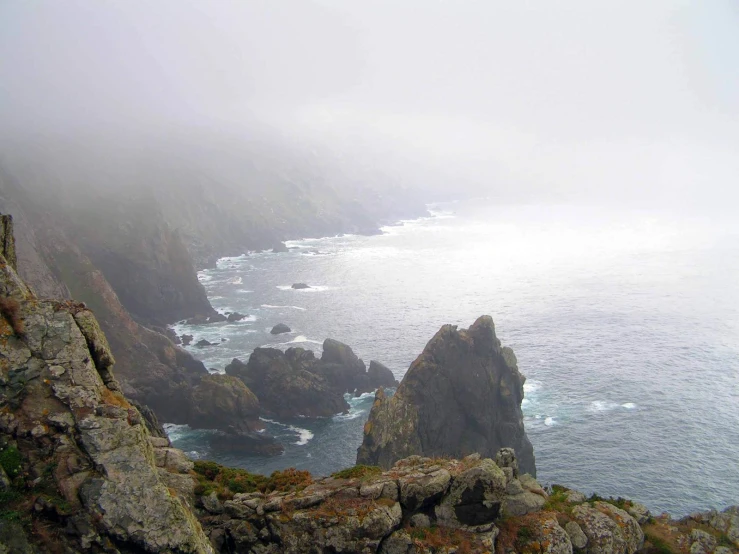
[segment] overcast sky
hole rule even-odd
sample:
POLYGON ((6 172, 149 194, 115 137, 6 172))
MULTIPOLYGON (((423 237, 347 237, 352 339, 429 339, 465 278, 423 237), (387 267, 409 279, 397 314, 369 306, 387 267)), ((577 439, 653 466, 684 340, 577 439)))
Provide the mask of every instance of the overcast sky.
POLYGON ((0 123, 6 130, 104 128, 113 133, 122 128, 143 132, 175 125, 249 127, 257 119, 297 136, 345 146, 389 148, 419 163, 448 164, 466 178, 499 189, 506 185, 569 195, 598 191, 618 196, 703 202, 710 195, 720 204, 739 199, 739 4, 735 0, 543 1, 381 0, 6 0, 0 3, 0 123))

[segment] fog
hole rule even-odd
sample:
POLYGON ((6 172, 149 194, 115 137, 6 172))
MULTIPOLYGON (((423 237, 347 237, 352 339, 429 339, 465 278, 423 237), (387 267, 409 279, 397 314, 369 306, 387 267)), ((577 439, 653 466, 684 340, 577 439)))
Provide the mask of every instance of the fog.
POLYGON ((276 150, 282 142, 362 164, 384 165, 388 172, 434 190, 467 191, 519 201, 620 202, 630 204, 732 209, 739 198, 739 6, 732 0, 569 1, 317 0, 155 0, 39 0, 31 2, 13 0, 0 3, 0 124, 4 153, 11 159, 34 152, 34 145, 64 144, 65 149, 145 147, 151 141, 185 141, 206 151, 219 133, 253 144, 262 140, 276 150))

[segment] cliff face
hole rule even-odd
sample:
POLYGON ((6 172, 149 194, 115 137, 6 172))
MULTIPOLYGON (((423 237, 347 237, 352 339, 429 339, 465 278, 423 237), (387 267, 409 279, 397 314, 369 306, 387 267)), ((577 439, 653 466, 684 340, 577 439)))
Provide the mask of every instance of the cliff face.
MULTIPOLYGON (((184 499, 166 484, 172 480, 157 468, 149 434, 140 413, 125 399, 111 371, 114 360, 106 340, 91 312, 78 304, 37 299, 18 276, 12 263, 12 241, 6 232, 0 264, 0 449, 0 492, 2 496, 0 524, 3 536, 13 536, 14 542, 9 551, 24 551, 24 527, 30 528, 34 542, 47 551, 117 550, 156 552, 211 552, 211 547, 184 499)), ((8 230, 8 216, 2 216, 4 229, 8 230)))
POLYGON ((82 209, 72 209, 70 222, 66 225, 69 238, 103 274, 129 313, 137 320, 146 324, 163 325, 194 316, 212 316, 216 313, 209 303, 204 289, 198 280, 193 260, 180 236, 164 219, 161 211, 153 200, 145 197, 99 203, 95 206, 82 205, 82 209))
MULTIPOLYGON (((17 249, 21 272, 30 277, 32 287, 48 290, 46 276, 53 276, 53 282, 68 283, 67 294, 82 302, 95 313, 117 359, 117 375, 122 389, 131 400, 153 409, 159 421, 188 424, 196 428, 217 428, 240 440, 235 442, 242 445, 245 451, 273 454, 281 451, 281 447, 270 437, 259 432, 262 428, 256 413, 235 409, 227 416, 215 402, 202 402, 201 380, 209 375, 206 368, 183 349, 176 346, 168 337, 145 327, 134 320, 122 303, 105 275, 69 237, 64 227, 53 227, 54 217, 50 215, 44 218, 37 212, 30 212, 36 217, 34 235, 37 251, 30 242, 19 244, 17 249), (34 258, 40 262, 32 267, 24 266, 25 261, 34 258)), ((204 385, 210 390, 219 385, 224 396, 233 396, 234 406, 251 403, 253 396, 248 390, 236 389, 222 380, 204 385)), ((190 276, 201 290, 191 263, 185 274, 190 276)), ((23 215, 24 227, 28 227, 27 214, 23 215)))
POLYGON ((388 398, 379 390, 365 428, 363 443, 358 451, 358 463, 376 465, 387 468, 399 459, 415 454, 430 456, 451 456, 462 457, 477 451, 484 456, 493 456, 502 447, 514 448, 523 472, 535 474, 533 448, 525 433, 521 408, 525 378, 518 370, 515 356, 510 348, 502 347, 496 336, 492 318, 483 315, 468 330, 457 330, 456 326, 444 325, 410 367, 393 397, 388 398))

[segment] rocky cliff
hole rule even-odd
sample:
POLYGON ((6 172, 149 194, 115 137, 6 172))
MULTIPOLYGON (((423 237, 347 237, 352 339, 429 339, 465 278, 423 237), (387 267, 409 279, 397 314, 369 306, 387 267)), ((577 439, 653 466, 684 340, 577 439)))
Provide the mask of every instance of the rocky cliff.
POLYGON ((112 372, 114 360, 106 339, 91 312, 80 304, 37 299, 15 272, 9 216, 2 216, 3 239, 0 260, 0 471, 0 531, 6 552, 76 552, 80 551, 169 552, 212 552, 210 545, 188 505, 172 485, 179 477, 157 467, 149 433, 141 415, 124 397, 112 372), (26 542, 32 538, 33 550, 26 542))
MULTIPOLYGON (((48 294, 61 293, 60 298, 76 298, 94 312, 108 339, 117 361, 117 375, 123 391, 130 399, 153 409, 158 419, 164 422, 185 423, 195 428, 216 428, 226 432, 243 451, 270 454, 279 453, 283 449, 272 438, 261 433, 262 426, 255 411, 224 410, 214 402, 202 402, 201 380, 208 375, 206 368, 189 353, 175 345, 167 336, 142 325, 140 321, 157 322, 168 312, 167 320, 177 316, 214 315, 215 311, 210 306, 184 246, 159 220, 148 221, 146 209, 123 211, 122 204, 112 209, 115 213, 82 214, 70 221, 42 208, 43 202, 34 202, 26 192, 5 178, 0 183, 0 205, 15 206, 21 215, 15 225, 32 235, 24 234, 17 247, 18 269, 33 289, 48 294), (93 253, 97 245, 107 253, 99 256, 116 262, 111 266, 104 261, 95 263, 77 244, 78 240, 93 253), (106 275, 111 275, 134 308, 139 312, 139 322, 130 313, 106 275), (120 218, 128 212, 129 222, 123 225, 120 218), (90 244, 89 236, 95 236, 97 241, 90 244)), ((219 378, 205 385, 211 392, 216 384, 221 387, 222 398, 232 398, 231 407, 253 403, 253 394, 219 378)), ((77 208, 68 207, 65 211, 73 212, 77 208)))
POLYGON ((525 433, 521 408, 525 377, 519 372, 515 355, 510 348, 502 347, 496 336, 492 318, 483 315, 468 330, 458 330, 456 326, 446 325, 441 328, 410 367, 393 397, 388 397, 379 390, 364 430, 363 443, 358 451, 358 463, 391 467, 394 462, 410 455, 463 457, 474 452, 491 457, 502 447, 514 448, 523 472, 535 474, 534 450, 525 433))

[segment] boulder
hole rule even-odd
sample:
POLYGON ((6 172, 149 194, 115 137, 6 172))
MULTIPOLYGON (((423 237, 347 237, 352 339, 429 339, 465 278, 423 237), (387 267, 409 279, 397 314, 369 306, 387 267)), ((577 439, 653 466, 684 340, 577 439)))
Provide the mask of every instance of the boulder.
POLYGON ((201 339, 194 345, 196 346, 200 348, 201 348, 209 346, 215 346, 216 344, 209 341, 205 339, 201 339))
POLYGON ((624 511, 608 503, 602 502, 595 502, 592 506, 588 504, 581 504, 574 507, 572 511, 572 516, 588 539, 588 554, 633 554, 640 549, 644 541, 644 534, 641 528, 634 518, 624 511))
POLYGON ((292 331, 290 327, 283 323, 278 323, 280 324, 275 325, 270 332, 273 335, 288 333, 292 331))
POLYGON ((513 350, 502 346, 496 336, 492 318, 483 315, 468 330, 458 330, 456 326, 446 325, 433 337, 419 357, 413 363, 391 399, 378 390, 364 433, 363 442, 358 451, 357 463, 389 468, 397 460, 413 454, 462 457, 477 451, 484 457, 494 457, 500 448, 509 447, 515 451, 521 472, 536 475, 533 448, 525 433, 521 408, 525 377, 519 372, 513 350))
POLYGON ((525 527, 527 533, 521 533, 519 540, 519 548, 524 552, 536 552, 542 554, 572 554, 573 548, 569 535, 559 524, 556 518, 553 514, 547 514, 542 517, 526 520, 525 527))
POLYGON ((583 550, 587 545, 588 541, 587 537, 583 532, 579 525, 574 521, 570 521, 565 524, 565 530, 569 537, 573 547, 579 550, 583 550))
POLYGON ((191 343, 193 339, 193 335, 188 334, 184 334, 180 336, 182 345, 187 346, 191 343))
POLYGON ((228 313, 227 320, 229 322, 238 322, 249 316, 240 313, 238 312, 234 312, 229 314, 228 313))
POLYGON ((273 247, 272 251, 275 253, 281 253, 288 252, 289 250, 285 244, 284 242, 279 242, 273 247))
POLYGON ((447 493, 435 509, 436 518, 440 525, 449 527, 472 526, 477 526, 493 522, 501 515, 501 506, 506 494, 506 477, 502 470, 491 459, 484 459, 475 462, 474 466, 456 475, 447 493))
POLYGON ((305 283, 295 283, 290 287, 293 289, 294 289, 298 290, 311 288, 310 286, 305 283))

